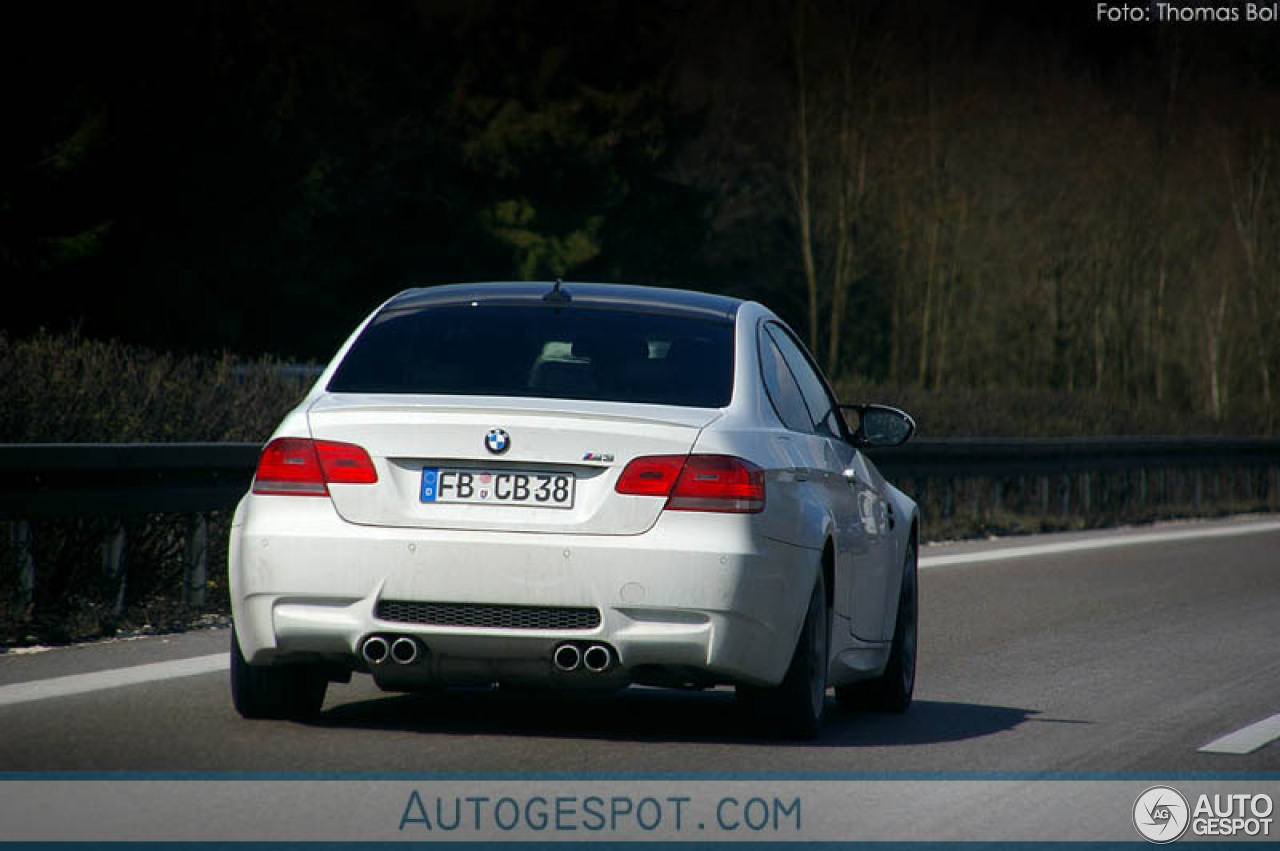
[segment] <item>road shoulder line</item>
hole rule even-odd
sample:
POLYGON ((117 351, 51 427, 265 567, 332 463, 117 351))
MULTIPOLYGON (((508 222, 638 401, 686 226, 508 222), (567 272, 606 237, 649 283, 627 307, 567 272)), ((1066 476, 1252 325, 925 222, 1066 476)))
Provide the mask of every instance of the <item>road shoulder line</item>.
POLYGON ((1276 714, 1234 732, 1221 737, 1199 748, 1201 752, 1241 755, 1251 753, 1280 738, 1280 714, 1276 714))
POLYGON ((1014 547, 991 551, 976 551, 951 555, 923 556, 919 559, 919 567, 923 569, 1007 560, 1053 554, 1070 553, 1111 548, 1266 533, 1280 531, 1280 520, 1261 523, 1214 528, 1141 533, 1132 535, 1100 537, 1075 541, 1014 547))
POLYGON ((50 698, 74 695, 113 688, 163 680, 218 672, 229 668, 229 653, 220 653, 165 662, 152 663, 123 668, 30 681, 0 686, 0 706, 12 705, 50 698))

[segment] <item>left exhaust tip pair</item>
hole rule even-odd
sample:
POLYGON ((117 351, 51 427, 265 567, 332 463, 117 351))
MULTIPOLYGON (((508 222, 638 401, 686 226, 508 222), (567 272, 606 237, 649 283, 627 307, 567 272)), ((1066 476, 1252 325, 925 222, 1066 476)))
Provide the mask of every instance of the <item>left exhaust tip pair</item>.
POLYGON ((361 656, 369 665, 376 666, 392 663, 406 665, 415 663, 421 654, 421 649, 417 640, 407 636, 389 637, 374 635, 366 639, 361 646, 361 656))

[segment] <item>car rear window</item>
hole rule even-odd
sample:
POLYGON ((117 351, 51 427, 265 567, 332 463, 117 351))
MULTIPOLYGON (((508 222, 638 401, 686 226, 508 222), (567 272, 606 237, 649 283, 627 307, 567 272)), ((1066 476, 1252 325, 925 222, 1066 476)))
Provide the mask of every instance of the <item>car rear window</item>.
POLYGON ((405 311, 387 311, 374 318, 357 339, 327 385, 330 392, 507 396, 618 401, 700 407, 725 407, 730 401, 733 376, 733 325, 731 320, 580 306, 561 307, 478 303, 435 306, 405 311))

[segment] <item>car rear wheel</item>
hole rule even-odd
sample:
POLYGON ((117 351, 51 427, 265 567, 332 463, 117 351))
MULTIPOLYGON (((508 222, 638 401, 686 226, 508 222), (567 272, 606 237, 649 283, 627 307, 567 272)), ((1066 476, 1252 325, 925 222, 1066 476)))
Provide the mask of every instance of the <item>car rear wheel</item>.
POLYGON ((882 675, 876 678, 837 687, 835 691, 838 704, 843 708, 899 713, 905 711, 912 701, 916 671, 918 636, 918 584, 916 550, 914 542, 909 548, 905 559, 903 580, 899 597, 895 628, 889 659, 882 675))
POLYGON ((313 717, 318 713, 323 703, 329 680, 323 671, 306 665, 268 666, 250 666, 245 659, 233 628, 231 639, 231 687, 234 706, 243 717, 253 719, 277 719, 302 720, 313 717))
POLYGON ((821 577, 813 590, 806 615, 789 668, 782 682, 774 688, 760 688, 742 685, 737 687, 738 700, 753 713, 765 734, 793 738, 815 738, 820 728, 826 699, 829 641, 829 620, 823 583, 821 577))

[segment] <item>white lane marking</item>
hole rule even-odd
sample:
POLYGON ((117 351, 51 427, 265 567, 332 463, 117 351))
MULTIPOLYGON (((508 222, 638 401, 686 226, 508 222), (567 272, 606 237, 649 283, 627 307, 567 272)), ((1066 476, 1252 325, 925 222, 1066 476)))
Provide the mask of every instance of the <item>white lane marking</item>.
POLYGON ((919 559, 919 568, 929 568, 1005 560, 1053 554, 1076 552, 1109 548, 1273 532, 1280 531, 1280 520, 1246 525, 1189 530, 1142 533, 1130 535, 1093 538, 1067 542, 1034 545, 995 550, 970 552, 951 555, 924 556, 919 559))
POLYGON ((50 698, 73 695, 142 683, 212 673, 225 670, 229 667, 229 653, 221 653, 172 661, 147 664, 125 668, 73 675, 0 686, 0 706, 22 703, 50 698))
POLYGON ((1210 742, 1199 749, 1202 752, 1233 754, 1247 754, 1257 750, 1271 742, 1280 738, 1280 714, 1277 714, 1210 742))

